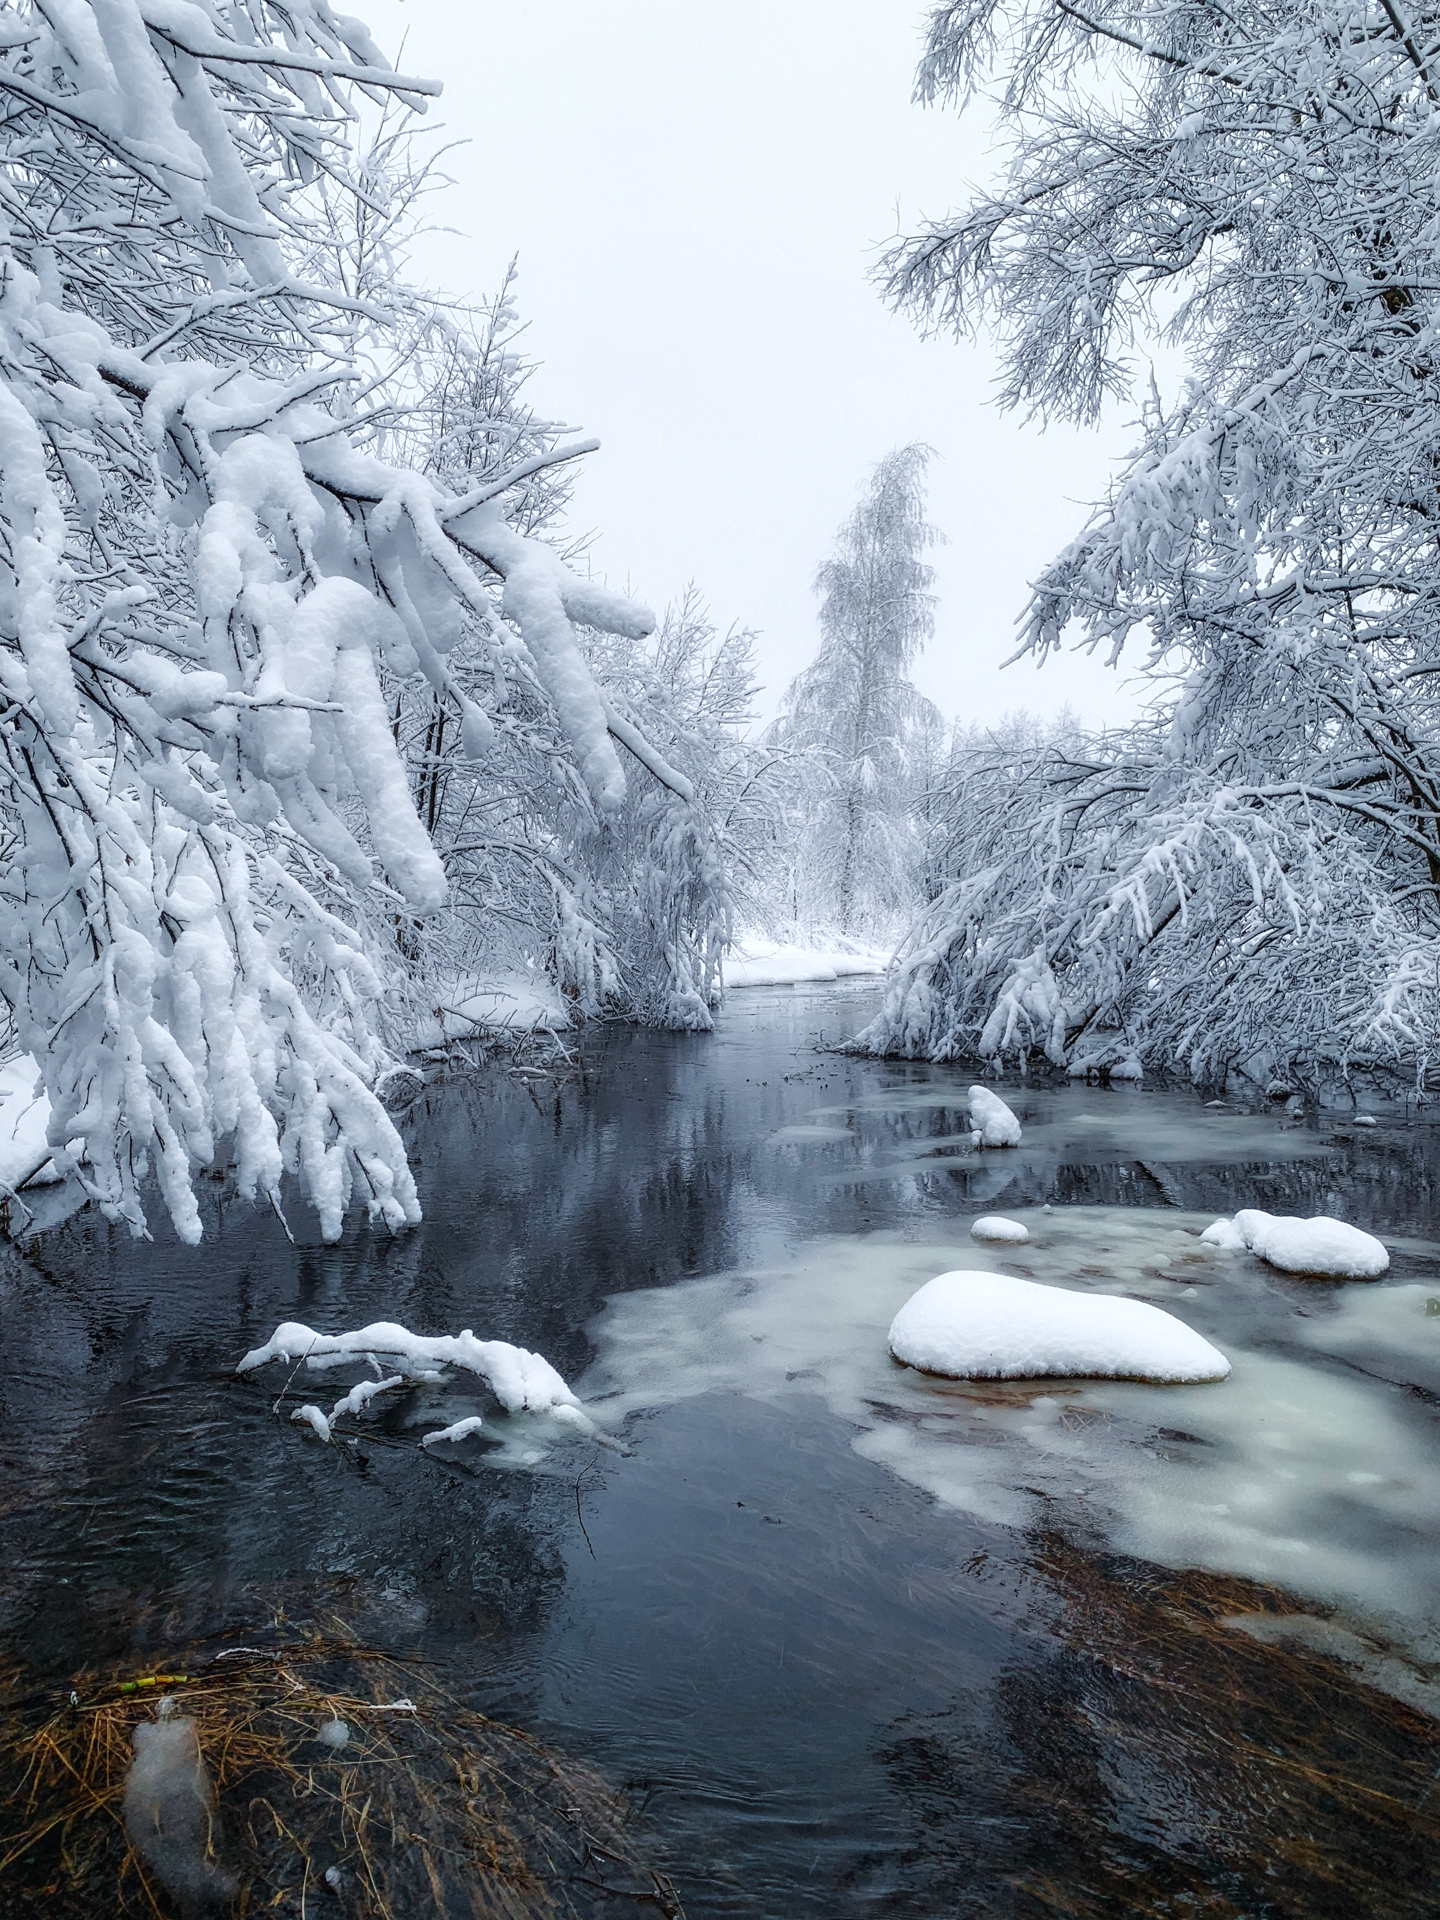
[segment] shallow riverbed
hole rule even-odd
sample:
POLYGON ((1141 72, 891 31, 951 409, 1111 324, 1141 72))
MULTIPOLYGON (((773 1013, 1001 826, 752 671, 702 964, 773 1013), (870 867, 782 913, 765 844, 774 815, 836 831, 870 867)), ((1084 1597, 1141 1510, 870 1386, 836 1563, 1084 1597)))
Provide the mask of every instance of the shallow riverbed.
POLYGON ((205 1247, 138 1246, 85 1215, 9 1254, 0 1284, 6 1364, 0 1387, 0 1626, 8 1652, 42 1680, 100 1661, 158 1663, 170 1647, 241 1625, 258 1608, 330 1601, 385 1644, 431 1654, 458 1696, 597 1763, 633 1790, 691 1915, 1033 1914, 1420 1915, 1434 1910, 1440 1485, 1440 1247, 1432 1237, 1440 1139, 1397 1113, 1362 1131, 1206 1106, 1190 1093, 1018 1082, 1003 1089, 1026 1127, 1020 1150, 975 1153, 964 1135, 964 1070, 857 1061, 824 1050, 867 1017, 873 987, 738 992, 709 1039, 611 1031, 587 1040, 583 1076, 523 1081, 504 1073, 434 1089, 408 1116, 427 1222, 393 1243, 356 1223, 340 1247, 288 1246, 276 1221, 215 1189, 205 1247), (415 1444, 441 1404, 422 1395, 377 1417, 372 1438, 331 1448, 270 1413, 281 1380, 237 1381, 233 1363, 286 1318, 335 1329, 380 1317, 429 1334, 468 1328, 540 1350, 573 1382, 616 1448, 513 1429, 434 1459, 415 1444), (888 1360, 883 1333, 909 1291, 946 1266, 977 1266, 1146 1298, 1181 1314, 1236 1363, 1230 1381, 1205 1388, 1057 1382, 985 1389, 925 1380, 888 1360), (1245 1205, 1341 1215, 1387 1239, 1394 1264, 1382 1283, 1313 1284, 1198 1245, 1200 1227, 1245 1205), (975 1248, 967 1229, 986 1210, 1026 1222, 1028 1246, 975 1248))

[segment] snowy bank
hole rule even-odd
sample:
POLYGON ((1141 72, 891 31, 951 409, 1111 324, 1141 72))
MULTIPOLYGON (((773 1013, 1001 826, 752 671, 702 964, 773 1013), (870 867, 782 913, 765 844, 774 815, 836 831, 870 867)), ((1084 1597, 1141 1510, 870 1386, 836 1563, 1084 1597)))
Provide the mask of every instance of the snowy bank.
POLYGON ((987 1272, 963 1270, 942 1274, 919 1289, 897 1313, 889 1330, 889 1347, 896 1359, 921 1371, 956 1378, 1106 1377, 1171 1382, 1222 1380, 1230 1373, 1230 1362, 1190 1327, 1159 1308, 1131 1299, 1077 1292, 987 1272))
POLYGON ((557 989, 544 975, 515 974, 490 976, 467 976, 437 983, 429 997, 429 1010, 415 1021, 409 1043, 416 1048, 439 1047, 450 1041, 488 1034, 560 1033, 572 1025, 571 1015, 557 989))
POLYGON ((0 1067, 0 1185, 13 1191, 28 1180, 52 1183, 60 1178, 51 1164, 46 1135, 51 1109, 47 1096, 39 1089, 40 1069, 33 1055, 25 1054, 0 1067))
POLYGON ((1232 1220, 1216 1220, 1201 1236, 1202 1243, 1227 1251, 1249 1250, 1283 1271, 1327 1277, 1371 1280, 1384 1274, 1389 1268, 1389 1254, 1380 1240, 1361 1230, 1325 1215, 1307 1219, 1272 1216, 1260 1209, 1238 1211, 1232 1220))
POLYGON ((751 938, 738 941, 722 961, 723 981, 726 989, 830 981, 845 977, 882 975, 887 971, 889 952, 845 940, 814 948, 751 938))

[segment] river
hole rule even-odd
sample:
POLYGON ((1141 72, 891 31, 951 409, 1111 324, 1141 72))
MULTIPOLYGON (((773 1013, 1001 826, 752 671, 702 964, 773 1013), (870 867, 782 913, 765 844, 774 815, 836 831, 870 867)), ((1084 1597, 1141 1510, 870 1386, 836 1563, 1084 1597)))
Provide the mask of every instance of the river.
POLYGON ((30 1680, 161 1663, 173 1647, 240 1631, 257 1610, 331 1604, 383 1644, 433 1658, 457 1697, 596 1764, 630 1793, 692 1920, 713 1916, 993 1915, 1420 1916, 1436 1909, 1440 1585, 1440 1250, 1435 1235, 1436 1129, 1400 1106, 1363 1129, 1263 1101, 1212 1109, 1196 1093, 1013 1080, 1002 1089, 1026 1127, 1020 1150, 976 1153, 964 1138, 964 1070, 861 1060, 832 1051, 874 1009, 871 985, 735 992, 712 1037, 598 1029, 584 1040, 583 1070, 554 1077, 495 1070, 430 1087, 404 1119, 427 1218, 398 1240, 354 1221, 333 1248, 212 1185, 203 1247, 136 1243, 86 1212, 8 1252, 0 1279, 0 1632, 30 1680), (884 1328, 908 1293, 936 1272, 971 1264, 1171 1305, 1233 1359, 1231 1380, 1205 1388, 1069 1383, 980 1388, 924 1380, 888 1359, 884 1328), (284 1375, 237 1379, 234 1363, 285 1319, 331 1330, 386 1318, 427 1334, 470 1329, 545 1353, 597 1417, 602 1444, 487 1418, 487 1436, 435 1458, 415 1443, 455 1394, 414 1394, 375 1417, 372 1440, 328 1446, 270 1411, 284 1375), (1245 1206, 1343 1216, 1387 1239, 1392 1271, 1375 1285, 1303 1282, 1197 1244, 1206 1221, 1245 1206), (1030 1246, 976 1249, 969 1222, 998 1209, 1030 1226, 1030 1246))

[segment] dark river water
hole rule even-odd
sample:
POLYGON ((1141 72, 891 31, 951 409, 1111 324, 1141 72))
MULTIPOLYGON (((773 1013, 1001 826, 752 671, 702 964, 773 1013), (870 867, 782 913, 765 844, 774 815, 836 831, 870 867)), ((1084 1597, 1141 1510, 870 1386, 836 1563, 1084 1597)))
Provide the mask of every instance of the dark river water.
MULTIPOLYGON (((559 1080, 494 1072, 432 1088, 406 1116, 426 1222, 395 1241, 354 1220, 340 1246, 288 1245, 276 1219, 213 1188, 203 1247, 137 1243, 86 1213, 8 1252, 0 1276, 0 1633, 37 1684, 100 1665, 158 1667, 173 1647, 240 1630, 256 1610, 328 1598, 382 1645, 428 1654, 459 1698, 596 1764, 627 1790, 690 1915, 1422 1916, 1440 1902, 1435 1598, 1440 1579, 1440 1286, 1434 1130, 1398 1108, 1363 1130, 1265 1105, 1210 1110, 1193 1094, 1018 1082, 1004 1089, 1027 1129, 1021 1150, 977 1155, 964 1143, 964 1071, 858 1060, 826 1050, 868 1016, 873 988, 740 991, 709 1038, 608 1029, 585 1039, 584 1071, 559 1080), (908 1292, 948 1264, 995 1267, 1150 1298, 1186 1317, 1236 1361, 1218 1387, 959 1388, 921 1380, 888 1360, 883 1329, 908 1292), (270 1410, 284 1374, 237 1379, 234 1363, 285 1319, 332 1331, 384 1318, 429 1335, 467 1328, 543 1352, 593 1410, 608 1440, 420 1451, 415 1438, 451 1402, 438 1392, 378 1414, 371 1439, 328 1447, 270 1410), (1342 1216, 1388 1239, 1392 1272, 1371 1288, 1295 1281, 1196 1245, 1205 1221, 1245 1205, 1342 1216), (976 1213, 999 1209, 1030 1225, 1033 1247, 976 1251, 967 1235, 976 1213)), ((306 1391, 326 1404, 359 1370, 306 1391)))

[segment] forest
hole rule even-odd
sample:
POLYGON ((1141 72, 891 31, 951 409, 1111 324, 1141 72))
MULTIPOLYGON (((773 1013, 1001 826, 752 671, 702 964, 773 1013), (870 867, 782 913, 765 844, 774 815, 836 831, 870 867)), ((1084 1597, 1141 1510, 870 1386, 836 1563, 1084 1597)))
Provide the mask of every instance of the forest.
POLYGON ((1145 689, 1139 719, 1097 731, 1022 711, 996 729, 939 714, 908 676, 935 624, 921 443, 885 455, 816 575, 820 645, 768 726, 754 719, 763 637, 715 624, 699 588, 659 617, 593 578, 563 518, 574 462, 599 456, 535 412, 513 288, 470 302, 407 281, 407 246, 435 184, 413 131, 437 85, 393 72, 363 27, 316 4, 29 6, 3 8, 6 259, 3 324, 3 991, 14 1058, 39 1063, 48 1109, 44 1159, 140 1232, 151 1173, 181 1234, 198 1232, 192 1182, 230 1140, 241 1190, 279 1200, 288 1175, 334 1235, 352 1198, 398 1227, 418 1204, 382 1090, 415 1050, 482 1033, 497 1009, 705 1030, 723 990, 724 954, 748 932, 817 946, 836 935, 898 952, 890 993, 861 1043, 877 1053, 1090 1071, 1305 1079, 1379 1066, 1426 1084, 1437 1017, 1440 788, 1434 760, 1433 84, 1422 38, 1365 6, 1285 10, 1241 28, 1205 4, 1132 11, 964 4, 931 13, 917 88, 922 101, 959 108, 983 85, 998 101, 1006 171, 970 204, 893 242, 879 290, 920 327, 1000 340, 1003 406, 1085 421, 1141 384, 1142 437, 1088 523, 1031 586, 1020 653, 1079 647, 1128 667, 1145 689), (1175 402, 1140 383, 1146 339, 1178 345, 1190 370, 1175 402))

